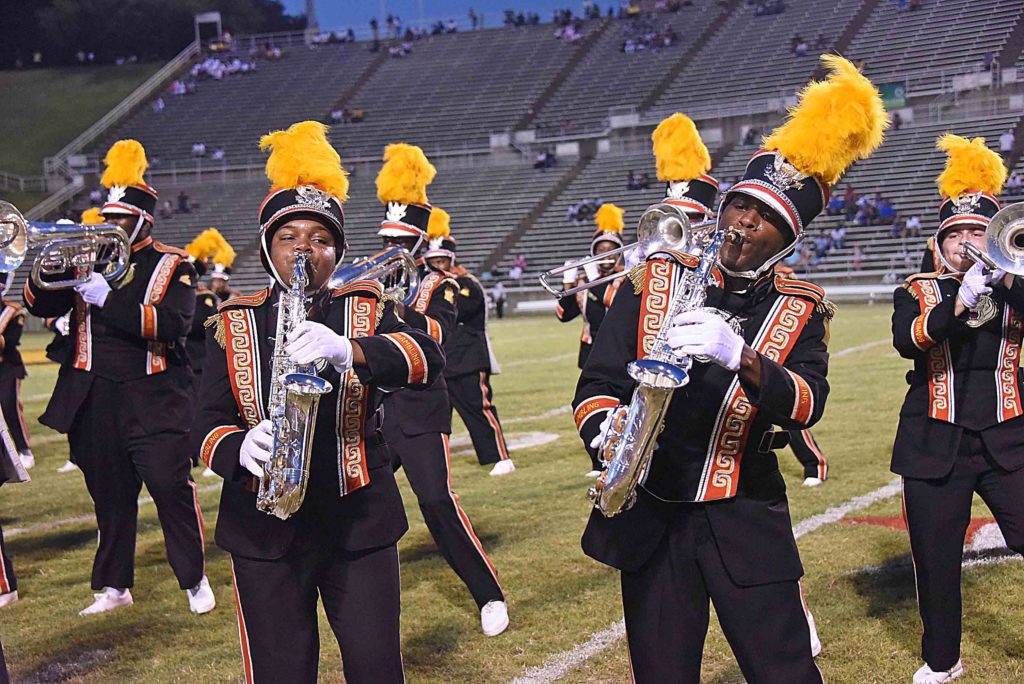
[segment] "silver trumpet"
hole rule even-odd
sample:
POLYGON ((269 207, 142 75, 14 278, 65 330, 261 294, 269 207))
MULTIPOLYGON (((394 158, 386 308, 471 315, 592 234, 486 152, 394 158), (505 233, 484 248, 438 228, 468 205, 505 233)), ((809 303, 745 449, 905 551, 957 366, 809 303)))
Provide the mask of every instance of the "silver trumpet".
POLYGON ((309 282, 308 253, 296 252, 290 287, 280 297, 271 372, 271 385, 268 406, 268 414, 273 426, 273 443, 271 457, 265 465, 257 496, 257 509, 285 520, 301 508, 308 482, 317 407, 321 396, 332 391, 332 384, 316 375, 316 367, 312 364, 301 366, 291 362, 285 350, 286 338, 293 329, 306 319, 306 288, 309 282))
POLYGON ((556 297, 561 298, 627 276, 628 270, 611 273, 569 288, 562 287, 561 276, 568 271, 578 269, 588 264, 599 263, 637 251, 638 261, 642 261, 655 252, 678 249, 684 246, 691 235, 705 231, 715 225, 714 219, 693 223, 681 208, 667 203, 659 203, 648 207, 638 222, 636 242, 596 255, 574 261, 541 274, 538 279, 543 288, 556 297))
POLYGON ((42 245, 33 262, 31 276, 35 285, 44 291, 70 288, 86 282, 93 271, 101 272, 108 281, 117 280, 128 270, 131 246, 127 234, 118 226, 107 224, 90 225, 70 223, 29 222, 12 203, 0 200, 0 269, 9 272, 19 268, 33 245, 42 245), (59 276, 70 270, 74 277, 48 281, 44 277, 59 276))
MULTIPOLYGON (((669 252, 681 252, 700 258, 699 265, 694 269, 685 267, 677 292, 670 304, 647 358, 635 360, 628 365, 627 371, 637 384, 629 404, 615 409, 611 416, 611 424, 599 448, 599 457, 607 466, 588 493, 588 497, 605 517, 612 517, 630 508, 636 500, 636 489, 646 478, 668 408, 675 390, 688 383, 692 358, 678 356, 668 344, 668 333, 676 316, 683 312, 702 308, 706 299, 706 291, 712 280, 712 271, 718 263, 720 247, 725 239, 742 242, 742 234, 731 228, 694 233, 688 227, 669 252)), ((702 227, 713 222, 704 222, 694 227, 702 227)))
POLYGON ((1024 202, 1004 207, 992 217, 986 230, 986 246, 984 250, 969 241, 961 244, 961 255, 985 266, 989 269, 1000 269, 1015 275, 1024 275, 1024 202))
POLYGON ((358 280, 376 280, 385 286, 385 293, 403 301, 407 305, 411 304, 419 286, 419 272, 414 258, 406 249, 399 247, 392 247, 348 265, 340 265, 332 275, 328 284, 333 290, 358 280))

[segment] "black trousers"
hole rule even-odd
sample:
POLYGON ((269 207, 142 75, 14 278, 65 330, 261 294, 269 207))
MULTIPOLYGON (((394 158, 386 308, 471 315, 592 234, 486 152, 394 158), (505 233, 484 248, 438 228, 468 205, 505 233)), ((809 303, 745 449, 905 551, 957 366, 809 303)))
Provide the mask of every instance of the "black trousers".
POLYGON ((2 528, 0 528, 0 594, 9 593, 18 589, 12 561, 8 553, 4 542, 2 528))
POLYGON ((790 445, 797 459, 803 466, 805 478, 813 477, 826 481, 828 474, 828 464, 825 456, 818 446, 809 429, 790 431, 790 445))
POLYGON ((384 421, 384 434, 392 455, 394 468, 403 467, 417 499, 427 527, 444 558, 468 588, 478 606, 482 608, 488 601, 504 599, 495 568, 474 531, 469 518, 461 506, 457 495, 451 489, 448 436, 441 433, 431 433, 411 437, 405 436, 395 421, 384 421))
POLYGON ((490 383, 490 372, 482 370, 476 373, 465 374, 445 379, 453 409, 457 411, 468 429, 480 465, 490 465, 509 458, 507 446, 496 408, 492 401, 493 393, 490 383))
POLYGON ((279 560, 255 560, 235 556, 231 558, 244 672, 246 684, 263 683, 315 684, 318 678, 319 648, 317 601, 321 601, 340 648, 346 682, 356 684, 368 682, 385 684, 405 682, 400 646, 400 584, 397 545, 361 552, 348 552, 316 542, 295 545, 279 560))
POLYGON ((0 408, 13 441, 18 451, 22 452, 30 449, 29 437, 21 400, 21 379, 9 377, 0 381, 0 408))
POLYGON ((1004 471, 992 460, 978 433, 965 430, 951 474, 938 480, 907 478, 903 479, 903 501, 913 556, 920 614, 923 626, 922 657, 935 671, 949 670, 960 657, 962 602, 960 581, 964 540, 970 521, 973 496, 976 491, 990 508, 1010 548, 1024 554, 1024 470, 1004 471))
POLYGON ((8 671, 6 666, 6 662, 3 650, 2 643, 0 643, 0 684, 10 684, 9 676, 8 671))
POLYGON ((96 591, 105 587, 126 588, 133 586, 138 507, 137 501, 143 482, 154 500, 163 532, 168 560, 182 589, 193 588, 205 574, 204 525, 194 482, 191 477, 187 432, 157 432, 149 435, 125 407, 116 383, 97 377, 69 432, 71 449, 85 477, 87 488, 93 500, 99 529, 99 540, 92 573, 92 586, 96 591))
POLYGON ((709 622, 709 602, 713 602, 723 631, 749 684, 819 684, 823 681, 811 654, 809 633, 798 580, 747 587, 736 585, 730 578, 719 553, 704 509, 699 506, 682 507, 652 557, 639 572, 621 572, 621 585, 629 656, 633 681, 639 684, 699 684, 703 648, 709 622))

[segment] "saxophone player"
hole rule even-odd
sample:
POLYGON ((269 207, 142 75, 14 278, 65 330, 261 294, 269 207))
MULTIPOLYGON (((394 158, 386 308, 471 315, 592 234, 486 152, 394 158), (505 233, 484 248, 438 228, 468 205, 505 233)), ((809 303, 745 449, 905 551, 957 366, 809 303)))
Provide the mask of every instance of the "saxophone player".
MULTIPOLYGON (((451 406, 445 380, 442 375, 424 392, 397 391, 389 394, 385 402, 385 435, 391 450, 394 469, 403 468, 418 501, 425 523, 446 561, 468 588, 480 613, 482 631, 488 636, 496 636, 507 628, 509 621, 504 595, 493 563, 487 554, 457 496, 451 489, 449 437, 451 430, 451 406)), ((442 345, 450 338, 457 321, 458 282, 452 274, 429 270, 419 256, 426 240, 432 208, 427 199, 426 188, 437 172, 420 148, 405 144, 392 144, 385 147, 385 162, 376 179, 377 197, 385 206, 385 215, 378 232, 385 248, 401 246, 418 259, 420 282, 415 298, 409 306, 396 305, 399 316, 414 329, 425 332, 442 345)))
MULTIPOLYGON (((769 136, 748 163, 742 179, 724 195, 717 224, 729 237, 720 249, 720 282, 706 289, 706 309, 686 311, 671 321, 651 324, 669 309, 667 296, 684 263, 655 255, 632 273, 633 286, 622 286, 578 383, 574 406, 582 439, 589 448, 598 448, 609 425, 609 410, 630 401, 633 385, 625 364, 641 356, 666 324, 668 346, 693 359, 689 383, 674 391, 647 475, 632 507, 612 518, 593 510, 581 543, 586 554, 619 570, 631 670, 636 683, 698 682, 711 602, 743 673, 750 684, 822 682, 814 661, 798 583, 803 571, 792 531, 785 486, 773 450, 774 424, 785 430, 808 428, 821 417, 827 395, 827 330, 832 308, 816 285, 775 277, 773 265, 793 251, 810 221, 823 210, 829 187, 853 160, 869 155, 881 142, 886 119, 879 92, 846 59, 829 55, 823 57, 831 73, 825 82, 809 84, 787 122, 769 136)), ((705 156, 692 175, 706 172, 711 160, 705 156)))
POLYGON ((43 290, 29 278, 23 294, 29 313, 41 317, 60 317, 70 312, 70 353, 63 360, 52 397, 39 422, 69 436, 70 446, 94 503, 100 535, 91 577, 95 600, 79 614, 101 613, 131 605, 139 491, 143 482, 154 499, 163 532, 168 560, 193 612, 206 613, 215 608, 215 598, 205 575, 204 526, 194 484, 189 473, 188 428, 191 411, 191 373, 183 345, 195 310, 196 274, 184 251, 155 242, 152 232, 158 193, 144 181, 147 160, 142 145, 134 140, 119 140, 107 151, 101 183, 110 190, 101 211, 104 221, 122 227, 131 245, 128 271, 113 284, 97 273, 73 289, 43 290))
POLYGON ((990 508, 1011 550, 1024 554, 1024 409, 1019 365, 1021 341, 1024 328, 1024 283, 999 269, 989 270, 965 253, 968 242, 985 252, 986 228, 999 208, 997 198, 1007 173, 1000 155, 988 149, 982 137, 971 140, 947 133, 938 140, 938 147, 948 153, 947 166, 937 180, 943 199, 939 209, 939 224, 933 239, 938 267, 912 276, 894 293, 893 342, 900 355, 914 363, 893 449, 891 470, 903 477, 903 505, 909 532, 922 628, 922 665, 913 677, 914 684, 940 684, 960 677, 965 672, 960 656, 962 598, 959 586, 964 542, 976 491, 990 508))
POLYGON ((307 121, 263 137, 260 147, 271 150, 266 169, 272 188, 259 210, 261 260, 273 283, 265 290, 225 301, 209 322, 206 360, 193 439, 204 463, 224 479, 215 542, 231 556, 245 682, 316 683, 319 657, 317 599, 319 595, 343 657, 347 682, 404 682, 399 634, 400 592, 397 541, 409 529, 382 433, 379 388, 427 388, 443 369, 444 359, 438 343, 400 321, 378 282, 361 280, 330 291, 325 285, 346 251, 343 203, 349 185, 339 157, 326 139, 326 125, 307 121), (332 389, 320 398, 313 426, 308 486, 300 509, 285 520, 258 510, 256 490, 272 451, 272 426, 268 419, 273 357, 283 352, 295 364, 313 364, 332 389), (306 253, 312 267, 306 289, 311 301, 307 316, 284 340, 274 340, 281 295, 289 289, 298 252, 306 253))

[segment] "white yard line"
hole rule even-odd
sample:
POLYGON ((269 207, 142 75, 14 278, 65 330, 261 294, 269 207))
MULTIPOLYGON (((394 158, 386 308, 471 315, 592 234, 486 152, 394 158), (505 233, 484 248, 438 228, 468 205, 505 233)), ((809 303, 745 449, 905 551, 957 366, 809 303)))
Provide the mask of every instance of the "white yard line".
POLYGON ((830 355, 831 359, 839 358, 891 343, 891 339, 883 339, 869 342, 840 350, 830 355))
POLYGON ((522 359, 506 362, 500 362, 501 368, 506 368, 533 365, 540 363, 563 361, 578 358, 578 353, 571 353, 553 356, 528 359, 522 359))
MULTIPOLYGON (((54 521, 40 523, 21 528, 11 528, 4 531, 5 540, 24 535, 50 531, 71 525, 87 522, 95 522, 95 516, 90 514, 77 516, 54 521)), ((198 488, 197 493, 204 493, 219 490, 223 482, 218 483, 198 488)), ((139 506, 147 505, 153 503, 153 499, 149 496, 145 496, 138 499, 139 506)))

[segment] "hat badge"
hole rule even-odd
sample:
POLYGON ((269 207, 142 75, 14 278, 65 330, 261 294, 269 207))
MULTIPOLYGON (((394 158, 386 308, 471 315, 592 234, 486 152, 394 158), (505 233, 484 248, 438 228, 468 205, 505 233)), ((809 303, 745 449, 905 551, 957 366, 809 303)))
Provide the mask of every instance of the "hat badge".
POLYGON ((296 188, 296 193, 298 197, 297 204, 310 207, 312 209, 320 211, 329 211, 331 196, 324 191, 311 185, 303 185, 296 188))
POLYGON ((668 194, 669 198, 679 200, 685 198, 690 188, 690 181, 673 181, 669 183, 668 194))
POLYGON ((983 192, 976 192, 974 193, 964 193, 952 200, 953 204, 953 213, 956 215, 971 214, 976 213, 983 192))
POLYGON ((808 175, 800 172, 791 164, 778 152, 774 152, 774 159, 772 164, 765 168, 765 177, 774 185, 784 192, 792 188, 799 190, 803 189, 804 185, 802 181, 808 177, 808 175))
POLYGON ((126 191, 126 187, 122 185, 116 185, 110 188, 107 199, 107 203, 114 203, 119 202, 125 197, 126 191))
POLYGON ((438 250, 442 248, 443 242, 443 238, 437 238, 429 241, 429 249, 434 250, 438 250))
POLYGON ((386 220, 400 222, 405 218, 407 211, 407 205, 396 202, 389 202, 387 207, 386 220))

